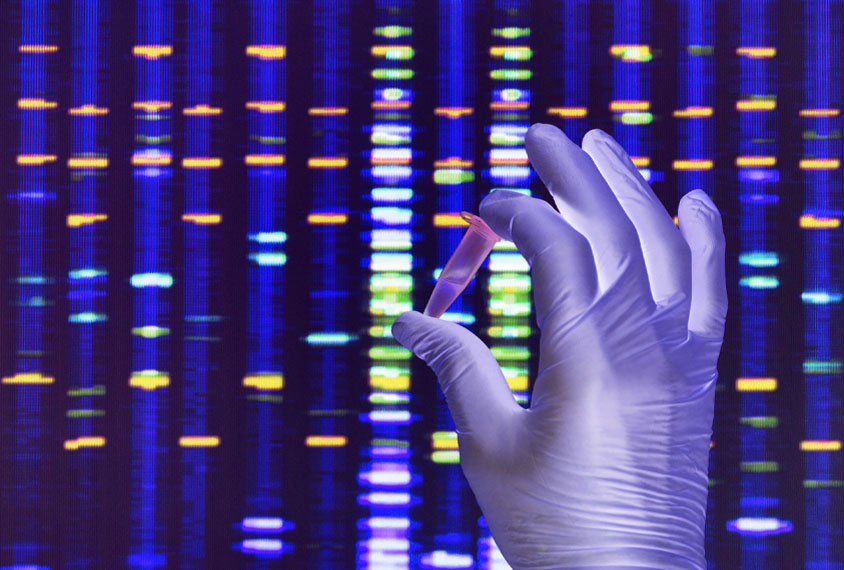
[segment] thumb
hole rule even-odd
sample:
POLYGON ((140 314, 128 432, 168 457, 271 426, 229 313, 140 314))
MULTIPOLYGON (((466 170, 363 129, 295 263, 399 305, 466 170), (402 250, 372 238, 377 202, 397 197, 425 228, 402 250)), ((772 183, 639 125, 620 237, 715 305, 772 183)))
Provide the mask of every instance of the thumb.
POLYGON ((458 433, 473 436, 483 448, 490 449, 496 445, 492 425, 509 425, 517 413, 524 411, 515 400, 499 365, 486 345, 467 329, 455 323, 424 315, 416 311, 409 311, 400 315, 392 326, 392 334, 397 341, 426 363, 435 373, 444 394, 458 433))

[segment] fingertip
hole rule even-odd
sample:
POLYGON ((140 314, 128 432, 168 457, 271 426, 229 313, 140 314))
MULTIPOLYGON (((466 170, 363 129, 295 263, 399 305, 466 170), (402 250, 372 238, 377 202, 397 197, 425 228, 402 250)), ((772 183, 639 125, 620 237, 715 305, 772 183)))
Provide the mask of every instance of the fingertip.
POLYGON ((685 194, 682 198, 678 207, 678 216, 682 214, 690 220, 697 220, 707 224, 721 225, 721 212, 706 192, 701 189, 695 189, 685 194))
POLYGON ((581 143, 581 147, 585 150, 587 146, 595 145, 594 144, 605 140, 609 135, 601 129, 595 128, 590 130, 584 135, 581 143))
POLYGON ((692 249, 700 248, 717 247, 721 248, 725 247, 725 236, 720 212, 706 192, 701 189, 694 189, 683 196, 678 207, 679 230, 689 244, 692 249))
MULTIPOLYGON (((616 139, 601 129, 592 129, 583 136, 582 149, 594 159, 597 165, 600 157, 607 157, 622 165, 633 174, 634 178, 641 181, 643 185, 647 185, 628 153, 616 139)), ((606 169, 601 169, 602 175, 607 177, 608 173, 606 169)))
POLYGON ((491 192, 482 199, 479 205, 479 213, 486 207, 504 200, 515 199, 526 196, 519 192, 507 189, 496 189, 491 192))
POLYGON ((492 192, 482 199, 479 206, 479 215, 483 220, 497 235, 506 240, 512 241, 510 222, 513 214, 513 204, 504 204, 513 200, 523 199, 528 197, 519 192, 503 189, 499 189, 492 192))
POLYGON ((414 314, 422 316, 416 311, 410 310, 412 311, 407 311, 399 315, 394 321, 391 327, 391 333, 394 339, 407 348, 407 344, 403 340, 405 337, 409 322, 414 319, 414 314))
POLYGON ((678 215, 682 210, 690 214, 696 214, 699 209, 705 207, 710 208, 711 201, 705 191, 701 189, 695 189, 686 193, 681 199, 678 206, 678 215))
POLYGON ((688 202, 690 206, 694 204, 696 200, 703 204, 714 207, 714 203, 705 190, 697 188, 686 193, 681 199, 681 204, 688 202))
POLYGON ((570 142, 571 141, 564 131, 555 125, 543 123, 534 123, 528 130, 525 135, 525 142, 526 146, 531 145, 540 140, 562 140, 570 142))
POLYGON ((541 130, 545 128, 552 126, 544 123, 537 122, 532 124, 527 131, 526 134, 532 136, 536 134, 541 130))

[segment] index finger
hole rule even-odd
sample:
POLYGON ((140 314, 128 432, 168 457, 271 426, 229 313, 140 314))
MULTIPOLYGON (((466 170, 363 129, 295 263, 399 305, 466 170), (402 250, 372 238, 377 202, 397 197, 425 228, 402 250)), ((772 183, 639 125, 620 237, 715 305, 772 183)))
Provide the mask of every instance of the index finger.
POLYGON ((548 323, 548 317, 553 316, 552 326, 563 324, 581 315, 593 302, 597 294, 597 276, 590 246, 587 240, 573 228, 545 201, 507 190, 496 190, 483 199, 479 208, 479 214, 492 230, 504 239, 512 241, 530 264, 538 327, 542 330, 548 323))

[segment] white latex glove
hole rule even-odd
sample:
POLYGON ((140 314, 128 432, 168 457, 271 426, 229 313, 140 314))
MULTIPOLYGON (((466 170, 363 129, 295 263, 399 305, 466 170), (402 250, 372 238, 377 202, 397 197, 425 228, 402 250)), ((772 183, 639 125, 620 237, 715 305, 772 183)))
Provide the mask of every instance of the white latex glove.
POLYGON ((500 368, 487 346, 463 326, 410 311, 399 316, 392 328, 394 338, 433 368, 457 428, 461 466, 504 558, 514 569, 705 569, 704 538, 710 442, 717 368, 726 315, 725 242, 719 211, 701 189, 689 192, 679 204, 679 230, 622 148, 608 134, 596 129, 585 134, 582 150, 553 125, 534 124, 525 135, 530 162, 553 195, 560 213, 543 201, 509 191, 496 191, 481 202, 479 215, 502 237, 513 241, 530 265, 540 343, 539 368, 529 410, 516 404, 500 368))

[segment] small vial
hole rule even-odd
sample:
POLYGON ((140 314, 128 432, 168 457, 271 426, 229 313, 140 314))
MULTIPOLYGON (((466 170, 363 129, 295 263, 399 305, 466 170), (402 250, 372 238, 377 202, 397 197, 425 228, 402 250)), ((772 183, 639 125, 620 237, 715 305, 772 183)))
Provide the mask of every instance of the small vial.
POLYGON ((440 274, 431 296, 422 314, 439 318, 444 313, 463 291, 474 276, 483 262, 490 253, 493 247, 501 238, 478 216, 465 212, 461 212, 460 217, 469 223, 469 227, 449 260, 440 274))

